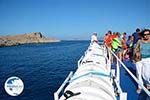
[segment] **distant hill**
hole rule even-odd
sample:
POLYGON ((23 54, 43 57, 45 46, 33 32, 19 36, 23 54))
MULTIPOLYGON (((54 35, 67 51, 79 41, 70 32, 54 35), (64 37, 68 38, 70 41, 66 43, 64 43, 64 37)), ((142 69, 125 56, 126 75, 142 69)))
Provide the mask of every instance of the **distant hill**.
POLYGON ((48 38, 44 36, 43 36, 41 32, 34 32, 32 33, 24 34, 20 35, 8 36, 0 36, 0 47, 5 46, 10 46, 23 44, 30 43, 41 43, 56 42, 60 42, 60 40, 53 38, 48 38))

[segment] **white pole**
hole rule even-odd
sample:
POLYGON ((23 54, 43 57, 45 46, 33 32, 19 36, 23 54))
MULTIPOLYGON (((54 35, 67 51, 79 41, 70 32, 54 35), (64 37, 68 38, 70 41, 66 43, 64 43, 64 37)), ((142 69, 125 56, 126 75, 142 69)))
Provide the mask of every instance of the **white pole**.
POLYGON ((117 78, 117 81, 120 86, 120 70, 119 61, 117 60, 116 68, 117 66, 116 70, 117 68, 117 76, 116 74, 117 78))
POLYGON ((56 91, 54 94, 54 100, 58 100, 58 98, 59 100, 58 95, 56 91))

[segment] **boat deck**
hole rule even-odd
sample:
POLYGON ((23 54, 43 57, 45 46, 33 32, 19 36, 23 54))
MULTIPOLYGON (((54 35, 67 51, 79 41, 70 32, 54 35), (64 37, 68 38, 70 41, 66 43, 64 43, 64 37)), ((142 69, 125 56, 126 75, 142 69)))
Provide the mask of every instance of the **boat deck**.
MULTIPOLYGON (((120 67, 120 84, 123 92, 127 92, 127 100, 140 100, 138 99, 143 100, 145 100, 146 96, 146 94, 143 90, 141 94, 137 94, 136 92, 137 86, 137 84, 133 79, 127 72, 123 67, 120 67)), ((123 62, 134 75, 136 76, 136 68, 135 64, 134 64, 129 60, 127 61, 123 61, 123 62)), ((114 69, 116 64, 114 63, 110 66, 112 66, 112 69, 114 69)))
MULTIPOLYGON (((74 72, 76 73, 71 72, 57 91, 57 92, 54 93, 55 99, 56 100, 64 100, 61 98, 72 98, 68 100, 76 100, 76 97, 79 98, 86 98, 86 100, 91 100, 90 97, 93 98, 93 93, 94 95, 94 98, 98 97, 97 98, 96 100, 100 100, 98 99, 103 98, 102 100, 108 100, 103 96, 107 95, 108 94, 112 94, 110 97, 111 100, 121 100, 150 100, 150 98, 146 99, 148 97, 145 92, 149 95, 149 93, 147 89, 136 79, 136 68, 135 64, 130 61, 132 60, 124 61, 123 62, 110 50, 105 48, 103 45, 99 46, 96 44, 92 44, 86 51, 84 56, 82 56, 78 62, 78 69, 74 72), (102 87, 104 87, 100 83, 107 79, 107 78, 106 77, 102 77, 105 79, 99 78, 96 77, 100 74, 96 74, 94 74, 98 72, 99 73, 102 71, 105 72, 105 71, 110 73, 111 76, 109 77, 113 80, 108 79, 110 82, 110 84, 114 87, 111 91, 111 92, 106 91, 107 86, 104 86, 105 89, 99 88, 102 87), (66 96, 62 95, 59 99, 59 95, 63 89, 67 93, 71 92, 73 95, 69 97, 69 96, 64 97, 66 96), (111 57, 109 51, 107 54, 107 50, 108 50, 116 57, 117 61, 112 64, 111 63, 111 57), (139 94, 136 93, 137 85, 140 84, 144 90, 139 94), (81 91, 82 91, 82 94, 78 95, 79 96, 72 97, 75 94, 71 91, 75 91, 75 93, 81 91), (91 85, 84 84, 83 82, 84 80, 88 80, 90 84, 91 85), (83 89, 81 88, 82 86, 86 87, 90 87, 90 89, 83 89), (119 61, 121 64, 121 66, 119 68, 118 63, 119 61), (69 81, 69 83, 67 87, 65 86, 69 81), (120 94, 118 96, 114 95, 116 94, 120 94), (66 89, 65 90, 62 88, 66 87, 66 89), (91 73, 91 71, 94 71, 94 73, 91 73), (100 86, 96 88, 95 87, 96 86, 100 86), (85 97, 85 94, 89 94, 87 95, 85 97), (87 72, 89 73, 91 74, 87 74, 87 72), (100 90, 104 90, 104 91, 102 91, 100 90), (104 92, 104 95, 102 93, 104 92), (97 94, 99 95, 95 95, 95 94, 97 94), (106 58, 104 59, 101 58, 106 58), (92 81, 90 80, 93 79, 92 81), (88 91, 85 90, 90 90, 88 91), (75 78, 75 82, 74 80, 75 78)), ((113 87, 109 87, 110 90, 113 87)), ((100 75, 101 76, 102 76, 102 72, 100 75)), ((104 81, 106 82, 104 84, 108 82, 104 81)))

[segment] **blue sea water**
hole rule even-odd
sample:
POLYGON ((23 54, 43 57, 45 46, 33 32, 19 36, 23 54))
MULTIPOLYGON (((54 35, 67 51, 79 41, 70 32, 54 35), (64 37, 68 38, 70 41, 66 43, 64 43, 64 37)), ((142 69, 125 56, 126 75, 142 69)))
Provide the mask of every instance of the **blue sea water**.
POLYGON ((71 71, 76 69, 77 67, 77 62, 89 45, 90 41, 61 41, 63 42, 56 43, 36 44, 27 44, 16 46, 8 47, 4 47, 0 48, 0 100, 53 100, 53 94, 59 87, 69 73, 71 71), (16 76, 20 78, 24 83, 24 90, 19 96, 15 97, 10 96, 6 93, 4 88, 4 84, 7 79, 12 76, 16 76))
MULTIPOLYGON (((89 45, 90 41, 61 41, 63 42, 56 43, 34 44, 27 44, 16 46, 8 47, 4 47, 0 48, 0 100, 54 100, 53 93, 58 89, 69 73, 70 71, 74 71, 77 67, 77 62, 89 45), (6 93, 4 88, 4 84, 7 79, 12 76, 16 76, 20 78, 21 78, 24 83, 24 90, 19 96, 15 97, 10 96, 6 93)), ((137 100, 138 96, 135 91, 136 91, 136 87, 137 85, 135 82, 122 67, 121 69, 121 84, 123 91, 128 93, 128 100, 137 100)), ((125 64, 134 74, 135 76, 135 65, 130 62, 125 62, 125 64)))

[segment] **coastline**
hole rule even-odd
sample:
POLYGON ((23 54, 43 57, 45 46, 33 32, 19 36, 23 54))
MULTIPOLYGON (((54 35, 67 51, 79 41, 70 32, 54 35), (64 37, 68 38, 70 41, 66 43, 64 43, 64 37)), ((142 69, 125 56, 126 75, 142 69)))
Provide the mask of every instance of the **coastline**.
POLYGON ((44 36, 44 34, 43 36, 41 32, 32 32, 34 33, 20 34, 22 35, 7 36, 0 36, 0 47, 15 46, 23 44, 38 43, 48 43, 58 42, 62 41, 54 38, 49 38, 44 36))

